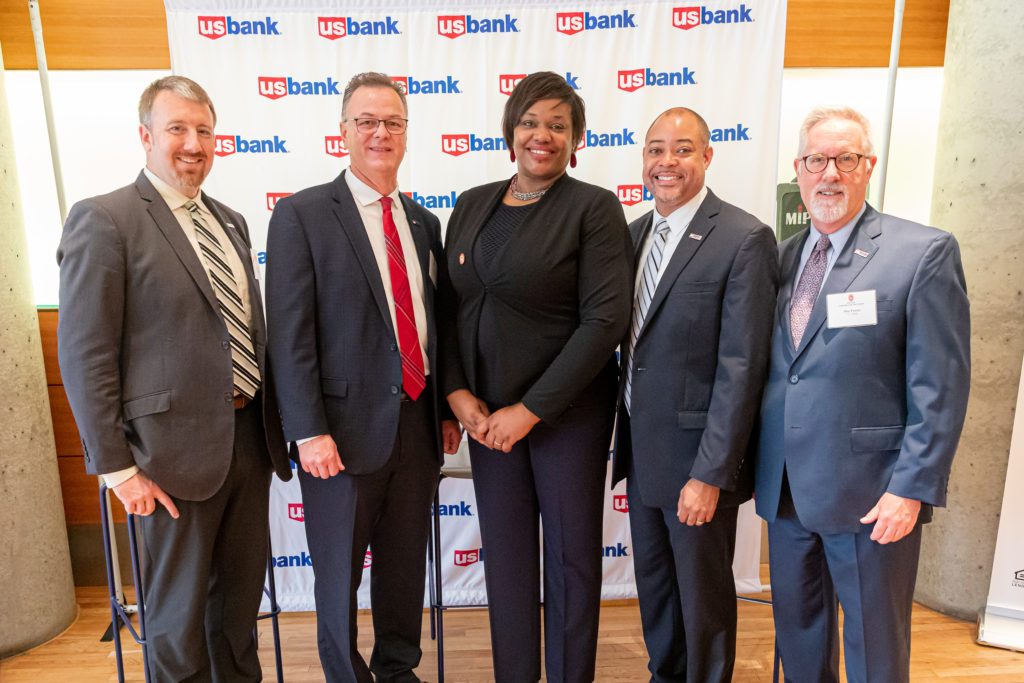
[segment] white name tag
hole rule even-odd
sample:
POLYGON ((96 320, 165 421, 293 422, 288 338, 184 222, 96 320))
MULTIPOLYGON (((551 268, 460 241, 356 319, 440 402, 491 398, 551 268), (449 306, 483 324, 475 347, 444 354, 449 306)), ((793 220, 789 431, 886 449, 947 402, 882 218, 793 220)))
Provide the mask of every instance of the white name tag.
POLYGON ((827 327, 830 329, 873 325, 877 324, 876 290, 867 290, 855 292, 845 292, 827 295, 826 299, 827 309, 827 327))

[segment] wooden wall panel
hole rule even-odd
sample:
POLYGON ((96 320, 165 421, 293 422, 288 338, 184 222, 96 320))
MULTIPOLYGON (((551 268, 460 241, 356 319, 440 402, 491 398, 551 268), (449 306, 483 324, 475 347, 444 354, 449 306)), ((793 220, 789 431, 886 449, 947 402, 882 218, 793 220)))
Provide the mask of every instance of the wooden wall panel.
MULTIPOLYGON (((170 69, 169 52, 163 1, 159 0, 44 0, 40 5, 48 67, 54 69, 170 69)), ((893 16, 894 0, 789 0, 785 63, 786 67, 862 67, 887 65, 893 16)), ((901 44, 901 66, 939 66, 943 65, 949 0, 907 0, 901 44)), ((35 69, 36 63, 26 0, 0 0, 0 39, 7 69, 35 69)), ((721 5, 726 8, 740 5, 739 0, 721 5)), ((756 19, 756 0, 745 1, 755 8, 756 19)))

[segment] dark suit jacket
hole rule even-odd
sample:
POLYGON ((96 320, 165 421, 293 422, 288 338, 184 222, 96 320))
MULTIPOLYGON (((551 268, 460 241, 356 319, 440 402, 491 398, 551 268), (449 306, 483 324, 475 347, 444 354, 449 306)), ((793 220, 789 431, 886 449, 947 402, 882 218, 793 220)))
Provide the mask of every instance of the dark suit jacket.
POLYGON ((921 520, 929 521, 932 505, 944 506, 948 476, 964 420, 970 380, 970 334, 969 305, 957 241, 948 233, 880 213, 868 206, 836 261, 813 308, 799 348, 793 348, 788 312, 807 229, 779 245, 782 286, 775 313, 771 369, 763 403, 756 480, 757 511, 771 523, 777 515, 784 466, 798 517, 805 528, 818 533, 858 533, 860 520, 885 492, 922 501, 921 520), (830 293, 876 290, 877 325, 829 329, 826 324, 826 296, 830 293))
POLYGON ((480 372, 493 372, 500 385, 500 396, 483 397, 506 406, 520 401, 545 422, 552 423, 598 375, 602 368, 614 362, 613 351, 628 324, 630 301, 629 275, 631 248, 621 205, 612 192, 562 175, 535 205, 516 233, 495 257, 491 277, 482 277, 473 257, 475 240, 507 190, 509 180, 472 188, 461 195, 448 222, 445 251, 449 280, 442 280, 441 305, 444 395, 466 387, 476 396, 480 372), (482 316, 496 327, 489 333, 507 342, 501 368, 478 368, 478 332, 482 316))
MULTIPOLYGON (((77 203, 69 213, 57 254, 60 271, 59 359, 65 387, 82 439, 87 469, 92 474, 110 473, 136 465, 169 494, 185 500, 206 500, 218 490, 228 474, 234 439, 233 377, 228 334, 207 274, 175 216, 142 172, 133 185, 77 203)), ((259 287, 252 268, 248 231, 242 216, 204 194, 202 200, 223 226, 247 273, 252 314, 251 331, 264 387, 255 397, 262 402, 263 427, 268 452, 278 475, 285 480, 291 477, 266 357, 266 334, 259 287)))
MULTIPOLYGON (((751 437, 766 377, 773 307, 777 288, 775 234, 755 217, 719 199, 710 189, 662 273, 635 346, 630 419, 618 421, 612 485, 628 475, 632 459, 640 495, 647 506, 676 508, 681 488, 690 477, 721 488, 719 506, 735 506, 750 498, 752 483, 751 437)), ((653 220, 650 212, 630 225, 638 261, 653 220)), ((626 417, 622 398, 626 370, 624 362, 618 409, 620 417, 626 417)), ((629 342, 628 334, 620 344, 624 354, 629 342)))
MULTIPOLYGON (((391 454, 398 426, 402 379, 401 360, 381 275, 360 214, 342 173, 333 182, 309 188, 277 201, 269 226, 267 272, 267 311, 271 353, 276 355, 274 369, 286 440, 291 441, 323 434, 332 435, 348 474, 367 474, 384 466, 391 454)), ((430 373, 435 378, 438 366, 432 273, 442 266, 439 223, 436 217, 402 194, 401 200, 415 243, 423 276, 430 373)), ((435 451, 441 459, 440 427, 437 423, 435 451)), ((436 380, 433 392, 430 399, 438 416, 436 380)))

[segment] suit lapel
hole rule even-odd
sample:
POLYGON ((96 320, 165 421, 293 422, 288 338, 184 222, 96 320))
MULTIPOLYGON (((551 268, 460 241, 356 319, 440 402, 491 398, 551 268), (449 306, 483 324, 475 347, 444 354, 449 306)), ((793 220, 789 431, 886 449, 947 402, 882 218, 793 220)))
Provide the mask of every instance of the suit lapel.
POLYGON ((346 172, 342 172, 334 181, 333 198, 335 202, 333 209, 342 231, 350 242, 370 287, 375 301, 386 324, 393 335, 395 334, 380 271, 361 216, 344 178, 346 172))
POLYGON ((847 291, 857 277, 878 249, 874 240, 880 233, 880 223, 877 213, 869 206, 857 224, 824 283, 812 310, 797 353, 800 353, 817 333, 827 318, 827 308, 826 297, 831 294, 847 291))
POLYGON ((677 246, 668 264, 664 266, 645 318, 644 327, 640 332, 641 336, 649 323, 654 317, 667 296, 675 281, 703 244, 715 227, 713 216, 717 215, 720 201, 709 189, 707 196, 698 209, 677 246))
POLYGON ((135 185, 142 199, 148 203, 147 211, 162 234, 213 310, 219 312, 219 305, 207 273, 187 236, 165 201, 146 176, 141 171, 135 185))

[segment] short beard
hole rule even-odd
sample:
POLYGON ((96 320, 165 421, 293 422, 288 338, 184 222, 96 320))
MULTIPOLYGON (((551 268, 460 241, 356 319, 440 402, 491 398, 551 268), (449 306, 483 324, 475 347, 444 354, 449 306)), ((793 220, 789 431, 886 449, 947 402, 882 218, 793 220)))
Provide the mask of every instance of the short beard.
POLYGON ((808 210, 814 223, 830 224, 840 220, 847 212, 849 202, 849 198, 847 192, 843 191, 839 202, 826 204, 826 201, 817 194, 821 190, 830 190, 843 189, 840 187, 826 185, 814 188, 812 195, 811 200, 808 204, 808 210))

